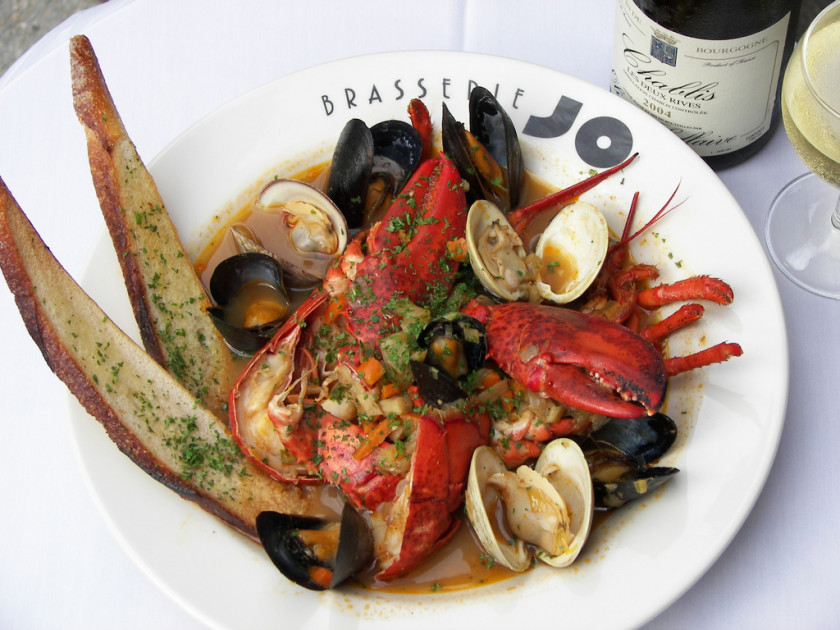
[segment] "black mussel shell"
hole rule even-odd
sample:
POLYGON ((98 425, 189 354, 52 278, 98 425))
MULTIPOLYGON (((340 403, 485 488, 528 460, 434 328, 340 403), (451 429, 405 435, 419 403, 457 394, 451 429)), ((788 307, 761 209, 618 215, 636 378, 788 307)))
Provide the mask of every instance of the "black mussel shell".
POLYGON ((444 103, 442 115, 442 136, 444 153, 453 161, 463 178, 468 184, 467 199, 470 204, 479 199, 485 199, 494 203, 505 213, 515 209, 519 201, 524 175, 524 164, 517 134, 511 120, 489 91, 477 86, 470 94, 470 132, 475 140, 484 148, 483 152, 468 138, 465 126, 456 120, 444 103), (476 158, 480 155, 486 156, 488 162, 498 167, 502 181, 495 181, 487 172, 488 168, 495 173, 494 167, 479 167, 476 158))
POLYGON ((456 166, 463 180, 467 182, 466 197, 469 204, 485 196, 484 188, 486 187, 472 161, 472 151, 465 136, 465 129, 464 124, 456 120, 444 103, 442 107, 442 140, 444 152, 456 166))
POLYGON ((591 448, 587 446, 584 450, 593 483, 596 508, 600 509, 617 508, 629 501, 643 497, 651 493, 677 473, 679 469, 667 467, 650 467, 639 457, 632 457, 606 446, 591 448))
POLYGON ((630 501, 649 495, 679 472, 677 468, 665 467, 648 467, 643 469, 629 472, 620 478, 609 482, 593 481, 595 504, 597 508, 617 508, 630 501))
POLYGON ((327 196, 335 203, 345 217, 349 230, 361 227, 364 217, 365 202, 373 165, 374 145, 371 131, 364 122, 358 119, 352 119, 345 124, 334 150, 326 192, 327 196))
POLYGON ((255 353, 268 343, 277 331, 281 323, 273 323, 251 328, 242 328, 229 323, 224 317, 224 310, 217 307, 211 307, 207 311, 216 327, 233 350, 246 355, 251 355, 255 353))
POLYGON ((278 262, 272 257, 266 254, 254 252, 247 252, 234 255, 220 262, 212 274, 209 285, 210 293, 216 306, 208 309, 208 313, 219 331, 234 350, 248 354, 254 353, 270 340, 285 318, 265 323, 259 326, 245 328, 230 322, 225 316, 225 310, 241 289, 251 282, 259 282, 269 285, 275 289, 279 298, 288 301, 283 282, 283 272, 278 262))
POLYGON ((506 170, 508 182, 509 211, 517 207, 524 175, 524 162, 517 133, 511 119, 496 99, 486 88, 479 86, 471 90, 469 102, 470 122, 470 131, 486 149, 497 163, 506 170))
POLYGON ((412 125, 400 120, 388 120, 376 124, 370 128, 374 146, 372 176, 388 177, 393 183, 394 194, 399 193, 419 165, 422 153, 422 141, 418 132, 412 125))
POLYGON ((446 372, 434 366, 411 359, 410 366, 419 394, 425 403, 433 407, 442 408, 466 397, 465 393, 454 379, 446 372))
POLYGON ((349 504, 345 504, 339 528, 337 550, 333 563, 319 558, 301 537, 301 531, 322 529, 331 523, 322 519, 297 516, 268 511, 260 513, 256 520, 257 531, 261 542, 269 557, 281 573, 295 583, 311 590, 324 590, 336 587, 365 567, 371 560, 373 553, 373 538, 365 519, 349 504), (311 567, 322 567, 332 571, 332 577, 328 587, 312 578, 310 571, 311 567))
MULTIPOLYGON (((424 349, 428 349, 434 340, 441 337, 457 341, 460 346, 466 362, 467 371, 472 372, 480 368, 484 365, 488 350, 487 334, 484 325, 474 318, 460 313, 453 313, 446 316, 432 320, 423 330, 418 337, 418 345, 424 349)), ((427 357, 427 362, 445 370, 445 366, 438 364, 433 354, 429 353, 427 357)))
POLYGON ((641 458, 646 464, 657 460, 671 448, 677 436, 677 427, 673 420, 665 414, 657 413, 651 416, 645 416, 634 419, 612 419, 600 428, 590 434, 590 438, 597 444, 610 446, 631 457, 641 458))

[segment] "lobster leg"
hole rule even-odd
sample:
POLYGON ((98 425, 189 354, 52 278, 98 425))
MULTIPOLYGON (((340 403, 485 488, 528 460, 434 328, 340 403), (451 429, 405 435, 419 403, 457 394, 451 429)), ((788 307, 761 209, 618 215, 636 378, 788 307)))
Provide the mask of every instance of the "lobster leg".
POLYGON ((696 321, 701 318, 705 310, 702 305, 693 303, 681 306, 678 310, 669 316, 641 331, 641 335, 646 339, 652 343, 658 343, 666 338, 675 331, 696 321))
POLYGON ((719 279, 708 276, 696 276, 670 284, 659 285, 637 293, 637 303, 644 308, 649 309, 657 308, 673 302, 682 300, 699 299, 708 300, 721 305, 730 305, 734 298, 733 290, 727 283, 719 279))
POLYGON ((684 357, 674 357, 664 360, 669 377, 687 371, 713 364, 722 362, 732 357, 741 356, 743 352, 741 347, 738 343, 722 342, 721 343, 684 357))

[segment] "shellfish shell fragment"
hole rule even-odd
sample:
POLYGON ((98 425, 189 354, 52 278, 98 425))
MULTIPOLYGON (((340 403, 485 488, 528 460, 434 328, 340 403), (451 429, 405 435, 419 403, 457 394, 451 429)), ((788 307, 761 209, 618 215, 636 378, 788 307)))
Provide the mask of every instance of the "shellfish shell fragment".
POLYGON ((515 471, 508 471, 498 454, 488 446, 480 447, 473 453, 466 496, 466 511, 471 524, 484 549, 499 563, 515 571, 523 571, 531 565, 532 554, 547 564, 556 567, 567 567, 577 558, 589 534, 594 511, 593 488, 586 460, 579 446, 572 440, 561 438, 548 443, 533 469, 522 465, 515 471))
POLYGON ((579 201, 562 208, 548 225, 539 239, 535 252, 542 262, 539 277, 536 282, 537 291, 542 298, 560 304, 566 304, 581 296, 594 280, 603 265, 609 242, 609 232, 607 223, 601 211, 589 203, 579 201))

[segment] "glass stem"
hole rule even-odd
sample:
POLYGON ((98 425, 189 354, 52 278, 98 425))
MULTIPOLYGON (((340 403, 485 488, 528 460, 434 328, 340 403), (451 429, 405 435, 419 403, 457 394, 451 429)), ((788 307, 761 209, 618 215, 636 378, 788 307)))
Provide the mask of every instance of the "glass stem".
POLYGON ((831 218, 831 223, 835 229, 840 230, 840 194, 839 196, 834 211, 831 218))

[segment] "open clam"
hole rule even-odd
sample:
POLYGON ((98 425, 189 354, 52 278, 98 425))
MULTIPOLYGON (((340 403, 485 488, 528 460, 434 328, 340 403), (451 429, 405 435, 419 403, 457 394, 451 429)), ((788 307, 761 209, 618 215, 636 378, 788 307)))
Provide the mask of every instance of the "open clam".
POLYGON ((594 206, 581 200, 562 208, 546 227, 537 244, 535 252, 541 263, 539 277, 536 282, 537 291, 542 298, 560 304, 568 303, 581 296, 594 280, 602 266, 609 243, 609 229, 603 214, 594 206))
POLYGON ((523 465, 513 471, 508 470, 497 453, 489 447, 483 446, 475 450, 471 465, 466 496, 466 509, 469 520, 485 551, 501 564, 515 571, 523 571, 529 567, 534 556, 551 566, 562 567, 570 565, 578 556, 588 536, 592 521, 594 505, 592 484, 586 460, 579 446, 572 440, 560 438, 548 444, 533 469, 523 465))
POLYGON ((528 256, 521 239, 498 206, 488 200, 478 200, 472 204, 468 213, 466 231, 466 238, 470 262, 477 277, 484 287, 495 296, 509 301, 526 300, 533 294, 536 260, 528 256))
POLYGON ((286 272, 297 278, 323 278, 328 268, 343 251, 347 244, 348 230, 345 218, 333 202, 322 192, 310 185, 296 180, 280 179, 268 184, 259 194, 256 205, 257 211, 277 214, 280 219, 277 226, 282 236, 279 248, 272 247, 272 252, 286 272))

